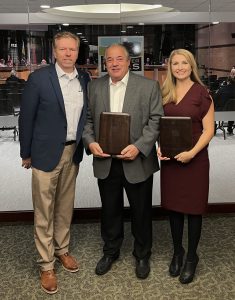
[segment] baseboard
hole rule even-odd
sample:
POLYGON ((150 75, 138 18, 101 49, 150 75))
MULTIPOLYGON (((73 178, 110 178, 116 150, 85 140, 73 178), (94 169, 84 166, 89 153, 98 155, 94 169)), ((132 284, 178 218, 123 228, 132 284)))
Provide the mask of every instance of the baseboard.
MULTIPOLYGON (((99 222, 101 213, 101 208, 76 208, 74 210, 73 223, 99 222)), ((22 222, 33 223, 33 211, 8 211, 6 212, 0 212, 0 223, 7 222, 22 222)), ((209 204, 207 215, 214 214, 224 214, 235 213, 235 203, 218 203, 214 204, 209 204)), ((153 219, 157 219, 162 218, 167 216, 167 211, 160 206, 153 206, 153 219)), ((124 211, 126 220, 130 220, 130 210, 128 206, 124 211)))

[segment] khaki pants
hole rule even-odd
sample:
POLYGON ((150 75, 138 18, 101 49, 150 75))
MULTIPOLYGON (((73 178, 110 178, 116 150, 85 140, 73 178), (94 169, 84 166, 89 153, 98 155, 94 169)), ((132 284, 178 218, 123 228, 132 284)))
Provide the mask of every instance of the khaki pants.
POLYGON ((74 164, 72 160, 76 145, 72 144, 73 145, 66 146, 62 155, 60 162, 54 170, 50 172, 46 172, 33 168, 32 171, 32 194, 34 210, 34 235, 36 246, 40 256, 38 262, 43 272, 54 268, 55 254, 60 255, 65 253, 68 251, 70 238, 70 227, 73 213, 75 193, 76 178, 78 173, 78 166, 74 164))

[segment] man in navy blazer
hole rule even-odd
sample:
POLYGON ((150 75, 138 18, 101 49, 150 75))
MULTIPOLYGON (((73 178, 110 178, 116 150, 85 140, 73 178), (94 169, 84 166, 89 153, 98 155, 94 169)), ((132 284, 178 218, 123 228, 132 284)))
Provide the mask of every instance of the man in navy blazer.
POLYGON ((40 268, 42 290, 50 294, 57 293, 57 280, 54 270, 55 259, 59 260, 67 271, 72 272, 78 271, 78 264, 75 258, 69 254, 70 227, 73 212, 76 180, 79 166, 83 156, 83 145, 81 137, 86 118, 87 106, 87 95, 86 91, 89 75, 76 69, 75 65, 78 55, 80 42, 77 36, 69 32, 58 32, 53 39, 53 50, 56 61, 55 65, 41 68, 30 75, 22 96, 19 126, 22 166, 26 168, 32 168, 32 192, 34 211, 34 233, 36 246, 40 257, 38 261, 40 268))

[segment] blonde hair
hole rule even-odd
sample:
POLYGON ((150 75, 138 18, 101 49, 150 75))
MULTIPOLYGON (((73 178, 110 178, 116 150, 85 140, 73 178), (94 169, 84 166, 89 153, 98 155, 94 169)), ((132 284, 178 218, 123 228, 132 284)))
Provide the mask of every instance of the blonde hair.
POLYGON ((80 39, 77 37, 78 36, 70 32, 66 31, 60 31, 62 32, 58 32, 53 38, 52 43, 54 50, 56 47, 56 41, 62 38, 71 38, 75 40, 77 43, 79 49, 80 45, 80 39))
POLYGON ((162 87, 162 91, 163 105, 168 104, 166 103, 174 102, 174 104, 177 100, 176 95, 176 80, 172 73, 171 64, 172 66, 172 60, 175 55, 183 55, 187 61, 190 65, 192 69, 190 77, 192 81, 196 82, 204 86, 204 85, 200 79, 198 71, 198 68, 194 57, 192 53, 185 49, 177 49, 172 51, 169 57, 169 61, 168 66, 167 75, 162 87))

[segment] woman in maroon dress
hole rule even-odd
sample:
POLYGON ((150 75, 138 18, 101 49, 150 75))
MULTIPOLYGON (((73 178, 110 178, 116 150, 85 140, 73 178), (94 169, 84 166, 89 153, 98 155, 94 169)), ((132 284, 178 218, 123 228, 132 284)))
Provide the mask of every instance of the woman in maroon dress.
POLYGON ((176 116, 191 117, 192 121, 193 145, 191 150, 182 152, 178 154, 172 160, 166 157, 162 157, 160 145, 158 149, 158 156, 161 161, 161 203, 163 207, 170 211, 169 217, 174 249, 174 254, 169 269, 170 275, 174 277, 180 275, 179 279, 181 283, 190 283, 193 279, 199 259, 196 253, 201 234, 202 216, 206 211, 208 201, 209 179, 209 163, 207 147, 214 134, 214 109, 213 102, 207 90, 199 78, 197 66, 193 55, 188 51, 184 49, 179 49, 174 51, 170 54, 167 76, 162 88, 164 110, 165 116, 176 116), (182 244, 184 221, 184 214, 188 214, 188 249, 184 265, 183 263, 185 251, 182 244))

